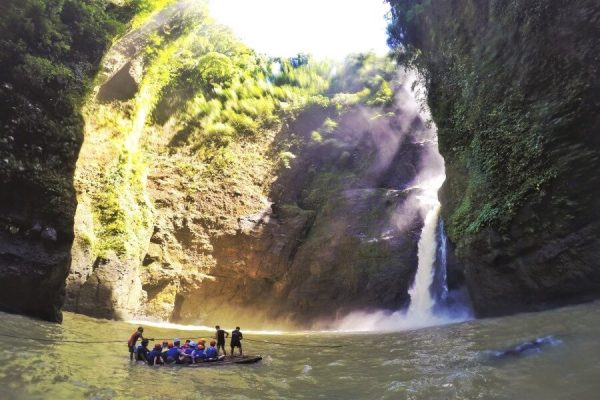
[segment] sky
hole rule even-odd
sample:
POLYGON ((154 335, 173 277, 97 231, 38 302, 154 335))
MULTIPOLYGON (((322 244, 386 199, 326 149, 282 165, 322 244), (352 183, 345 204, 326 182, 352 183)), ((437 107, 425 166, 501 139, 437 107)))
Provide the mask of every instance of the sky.
POLYGON ((209 0, 212 15, 219 22, 229 26, 244 43, 258 52, 272 56, 292 56, 300 52, 312 54, 314 57, 341 60, 348 54, 372 50, 383 55, 387 51, 385 14, 389 11, 389 5, 382 0, 209 0))

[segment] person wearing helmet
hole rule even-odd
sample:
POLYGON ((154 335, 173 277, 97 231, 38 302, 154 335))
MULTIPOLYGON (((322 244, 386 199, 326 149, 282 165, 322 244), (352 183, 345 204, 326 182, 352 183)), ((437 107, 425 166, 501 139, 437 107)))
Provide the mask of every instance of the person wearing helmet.
POLYGON ((162 365, 163 363, 162 359, 161 358, 161 352, 162 348, 161 344, 156 343, 152 351, 150 351, 147 355, 147 359, 148 365, 152 366, 157 365, 162 365))
POLYGON ((230 347, 231 345, 231 356, 234 356, 234 351, 235 347, 239 347, 239 353, 240 357, 243 356, 241 341, 243 338, 242 332, 240 331, 240 327, 239 326, 233 331, 232 331, 230 347))
POLYGON ((204 361, 207 357, 205 352, 205 348, 204 344, 198 344, 198 345, 193 354, 194 362, 200 362, 204 361))
POLYGON ((211 359, 216 359, 219 357, 219 353, 216 347, 215 347, 217 343, 215 340, 211 340, 210 343, 210 347, 205 351, 206 357, 206 358, 211 359))
POLYGON ((216 330, 215 337, 217 340, 217 350, 218 352, 221 348, 223 350, 223 354, 226 355, 225 344, 225 337, 229 337, 229 333, 222 329, 221 329, 219 325, 216 325, 215 328, 216 330))
POLYGON ((161 353, 161 357, 164 363, 165 362, 166 362, 167 353, 169 349, 173 348, 173 344, 171 342, 165 341, 164 341, 162 345, 161 353))
POLYGON ((144 338, 141 343, 142 344, 138 346, 135 351, 136 355, 136 361, 142 361, 146 363, 148 362, 148 356, 149 350, 148 348, 149 340, 144 338))
POLYGON ((192 356, 197 346, 197 343, 193 341, 190 341, 188 347, 183 350, 184 359, 184 363, 193 363, 193 358, 192 356))
POLYGON ((179 361, 179 357, 180 351, 179 346, 180 342, 175 340, 174 344, 169 343, 168 345, 169 347, 164 356, 163 357, 164 362, 168 364, 178 363, 179 361))
POLYGON ((130 356, 130 360, 133 360, 134 356, 134 352, 136 348, 136 344, 138 339, 140 339, 144 340, 143 334, 144 328, 140 326, 137 330, 133 333, 128 341, 128 345, 130 356))

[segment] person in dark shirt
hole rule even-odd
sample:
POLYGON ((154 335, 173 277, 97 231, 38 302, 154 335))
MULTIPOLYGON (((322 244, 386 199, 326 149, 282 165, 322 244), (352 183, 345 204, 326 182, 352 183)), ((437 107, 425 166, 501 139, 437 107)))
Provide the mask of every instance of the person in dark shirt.
POLYGON ((143 334, 144 328, 140 326, 137 330, 133 333, 128 341, 128 345, 130 356, 130 360, 133 360, 134 354, 136 347, 137 340, 141 338, 143 341, 144 339, 143 334))
POLYGON ((231 356, 234 356, 234 351, 235 347, 239 347, 239 356, 243 356, 241 340, 243 339, 243 336, 239 326, 233 331, 232 330, 231 339, 231 356))
POLYGON ((229 337, 229 333, 222 329, 221 330, 219 325, 217 325, 216 327, 215 325, 216 331, 215 337, 217 340, 217 353, 221 348, 223 351, 223 355, 227 355, 225 348, 225 337, 229 337))
POLYGON ((141 343, 136 349, 135 354, 136 352, 136 361, 142 361, 147 363, 148 361, 148 356, 149 350, 147 346, 148 346, 149 340, 147 339, 143 339, 141 343))
POLYGON ((150 351, 147 355, 147 361, 150 366, 158 365, 162 365, 163 363, 162 359, 161 358, 161 354, 162 346, 159 344, 155 344, 155 345, 152 351, 150 351))

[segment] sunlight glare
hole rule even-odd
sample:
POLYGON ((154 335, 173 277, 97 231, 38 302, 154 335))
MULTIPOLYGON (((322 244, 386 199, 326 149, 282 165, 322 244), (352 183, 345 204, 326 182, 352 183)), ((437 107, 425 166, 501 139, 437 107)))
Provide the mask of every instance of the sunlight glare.
POLYGON ((209 0, 211 12, 217 21, 230 27, 244 43, 258 52, 271 56, 289 57, 301 53, 307 53, 319 58, 339 60, 352 53, 371 51, 381 54, 387 53, 386 36, 387 23, 385 17, 390 7, 382 0, 209 0))

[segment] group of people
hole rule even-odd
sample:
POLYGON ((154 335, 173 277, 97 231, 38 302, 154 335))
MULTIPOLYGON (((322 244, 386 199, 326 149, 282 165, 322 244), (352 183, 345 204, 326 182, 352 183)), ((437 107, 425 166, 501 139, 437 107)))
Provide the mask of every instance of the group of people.
MULTIPOLYGON (((215 337, 207 343, 207 339, 199 339, 195 341, 188 339, 182 344, 180 338, 174 338, 173 342, 163 341, 162 344, 156 343, 152 350, 148 346, 150 341, 154 341, 143 336, 144 328, 140 327, 132 334, 128 342, 128 346, 130 355, 130 360, 142 361, 152 366, 156 365, 173 364, 191 364, 201 362, 219 360, 227 355, 225 348, 225 339, 230 336, 229 333, 222 329, 217 324, 216 328, 215 337), (137 340, 141 340, 141 344, 137 344, 137 340), (219 354, 222 349, 223 355, 219 354)), ((241 341, 243 337, 240 327, 237 327, 231 334, 231 355, 233 358, 235 348, 239 348, 239 355, 243 356, 241 341)))

